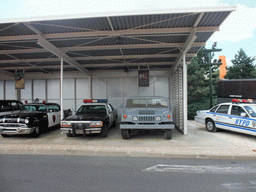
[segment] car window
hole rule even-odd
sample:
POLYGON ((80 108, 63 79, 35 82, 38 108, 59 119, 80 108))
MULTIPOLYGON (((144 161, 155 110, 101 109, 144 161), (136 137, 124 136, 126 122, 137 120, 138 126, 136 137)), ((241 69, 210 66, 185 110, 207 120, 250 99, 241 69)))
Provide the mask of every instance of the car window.
POLYGON ((157 99, 127 99, 126 106, 126 108, 168 108, 168 101, 165 99, 159 99, 155 98, 157 99))
POLYGON ((228 108, 229 110, 230 105, 221 105, 216 112, 219 113, 227 114, 228 112, 228 108))
POLYGON ((231 113, 231 115, 240 116, 241 116, 241 113, 246 113, 242 107, 238 106, 232 106, 231 113))
POLYGON ((77 114, 91 114, 104 113, 105 115, 106 111, 106 106, 104 105, 84 105, 80 107, 76 113, 77 114))
POLYGON ((0 105, 0 110, 1 112, 6 111, 10 111, 11 110, 11 106, 9 102, 1 102, 0 105))
POLYGON ((11 102, 11 106, 13 110, 18 110, 19 108, 19 106, 17 102, 11 102))
POLYGON ((48 111, 51 112, 56 112, 60 111, 60 110, 59 106, 55 105, 48 105, 48 111))
POLYGON ((216 110, 219 106, 218 104, 217 106, 216 106, 211 109, 210 108, 210 112, 215 112, 216 110))
POLYGON ((256 117, 256 105, 252 105, 248 106, 244 106, 245 110, 253 117, 256 117))

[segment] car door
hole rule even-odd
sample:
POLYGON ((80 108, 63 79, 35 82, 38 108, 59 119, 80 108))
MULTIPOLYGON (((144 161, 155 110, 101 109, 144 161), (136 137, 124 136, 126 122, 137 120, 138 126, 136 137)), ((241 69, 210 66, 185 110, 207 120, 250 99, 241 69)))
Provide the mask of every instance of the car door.
POLYGON ((247 130, 249 128, 250 124, 251 120, 250 122, 249 116, 246 112, 242 107, 237 105, 233 105, 231 109, 229 120, 230 125, 231 123, 230 130, 239 132, 243 132, 243 130, 247 130))
POLYGON ((60 110, 59 106, 55 105, 48 105, 48 113, 47 111, 48 117, 48 123, 49 127, 50 127, 60 124, 60 118, 61 120, 60 114, 60 110))
POLYGON ((229 130, 228 119, 229 118, 228 115, 230 109, 230 105, 228 104, 223 104, 225 105, 220 105, 220 107, 216 110, 216 114, 213 115, 213 119, 215 122, 216 127, 229 130))

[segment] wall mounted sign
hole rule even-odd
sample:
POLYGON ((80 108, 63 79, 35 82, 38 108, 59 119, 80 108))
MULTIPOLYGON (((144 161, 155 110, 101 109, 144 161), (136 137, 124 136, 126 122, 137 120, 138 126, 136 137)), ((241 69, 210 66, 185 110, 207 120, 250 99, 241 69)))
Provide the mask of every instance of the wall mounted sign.
POLYGON ((25 89, 25 86, 24 73, 15 73, 15 89, 25 89))
POLYGON ((138 73, 139 87, 149 87, 149 70, 139 70, 138 73))

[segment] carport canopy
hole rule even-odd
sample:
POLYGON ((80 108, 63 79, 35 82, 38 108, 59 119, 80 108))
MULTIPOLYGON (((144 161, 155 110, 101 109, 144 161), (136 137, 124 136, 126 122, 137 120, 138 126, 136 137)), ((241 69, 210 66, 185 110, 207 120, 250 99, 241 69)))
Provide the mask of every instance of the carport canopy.
POLYGON ((14 76, 15 72, 22 71, 27 73, 50 73, 60 71, 60 58, 64 60, 63 67, 63 71, 80 71, 88 76, 99 70, 123 70, 125 71, 143 69, 143 68, 152 70, 167 69, 174 72, 182 63, 183 58, 187 64, 207 42, 207 41, 219 27, 231 12, 235 10, 235 7, 213 7, 211 8, 193 8, 180 10, 148 11, 124 13, 111 13, 70 15, 66 16, 37 18, 24 18, 4 20, 0 20, 0 72, 9 76, 14 76), (186 53, 186 57, 182 56, 186 53))

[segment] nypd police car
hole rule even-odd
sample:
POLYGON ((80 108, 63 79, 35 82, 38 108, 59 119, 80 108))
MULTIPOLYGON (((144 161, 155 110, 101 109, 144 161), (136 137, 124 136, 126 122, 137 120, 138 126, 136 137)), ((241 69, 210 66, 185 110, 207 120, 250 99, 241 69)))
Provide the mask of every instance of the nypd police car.
POLYGON ((256 104, 252 104, 252 100, 248 99, 248 100, 233 99, 232 102, 228 103, 222 103, 215 106, 209 110, 205 110, 197 111, 197 115, 195 117, 195 121, 201 123, 205 124, 207 131, 212 132, 216 132, 217 129, 224 129, 237 132, 253 135, 256 135, 256 104))
POLYGON ((36 103, 24 104, 19 112, 7 115, 4 115, 0 116, 0 132, 3 137, 7 137, 11 135, 27 134, 31 134, 34 137, 38 137, 41 133, 42 131, 46 130, 51 127, 56 126, 60 124, 60 108, 59 104, 53 103, 48 103, 42 102, 44 103, 36 103))
POLYGON ((108 103, 107 99, 96 99, 92 100, 90 99, 87 99, 83 100, 84 104, 79 108, 75 114, 75 115, 64 118, 61 122, 61 129, 62 133, 66 133, 67 137, 72 137, 78 135, 84 135, 90 134, 99 133, 101 137, 107 137, 107 132, 110 127, 115 125, 117 118, 117 111, 113 108, 111 104, 108 103))

